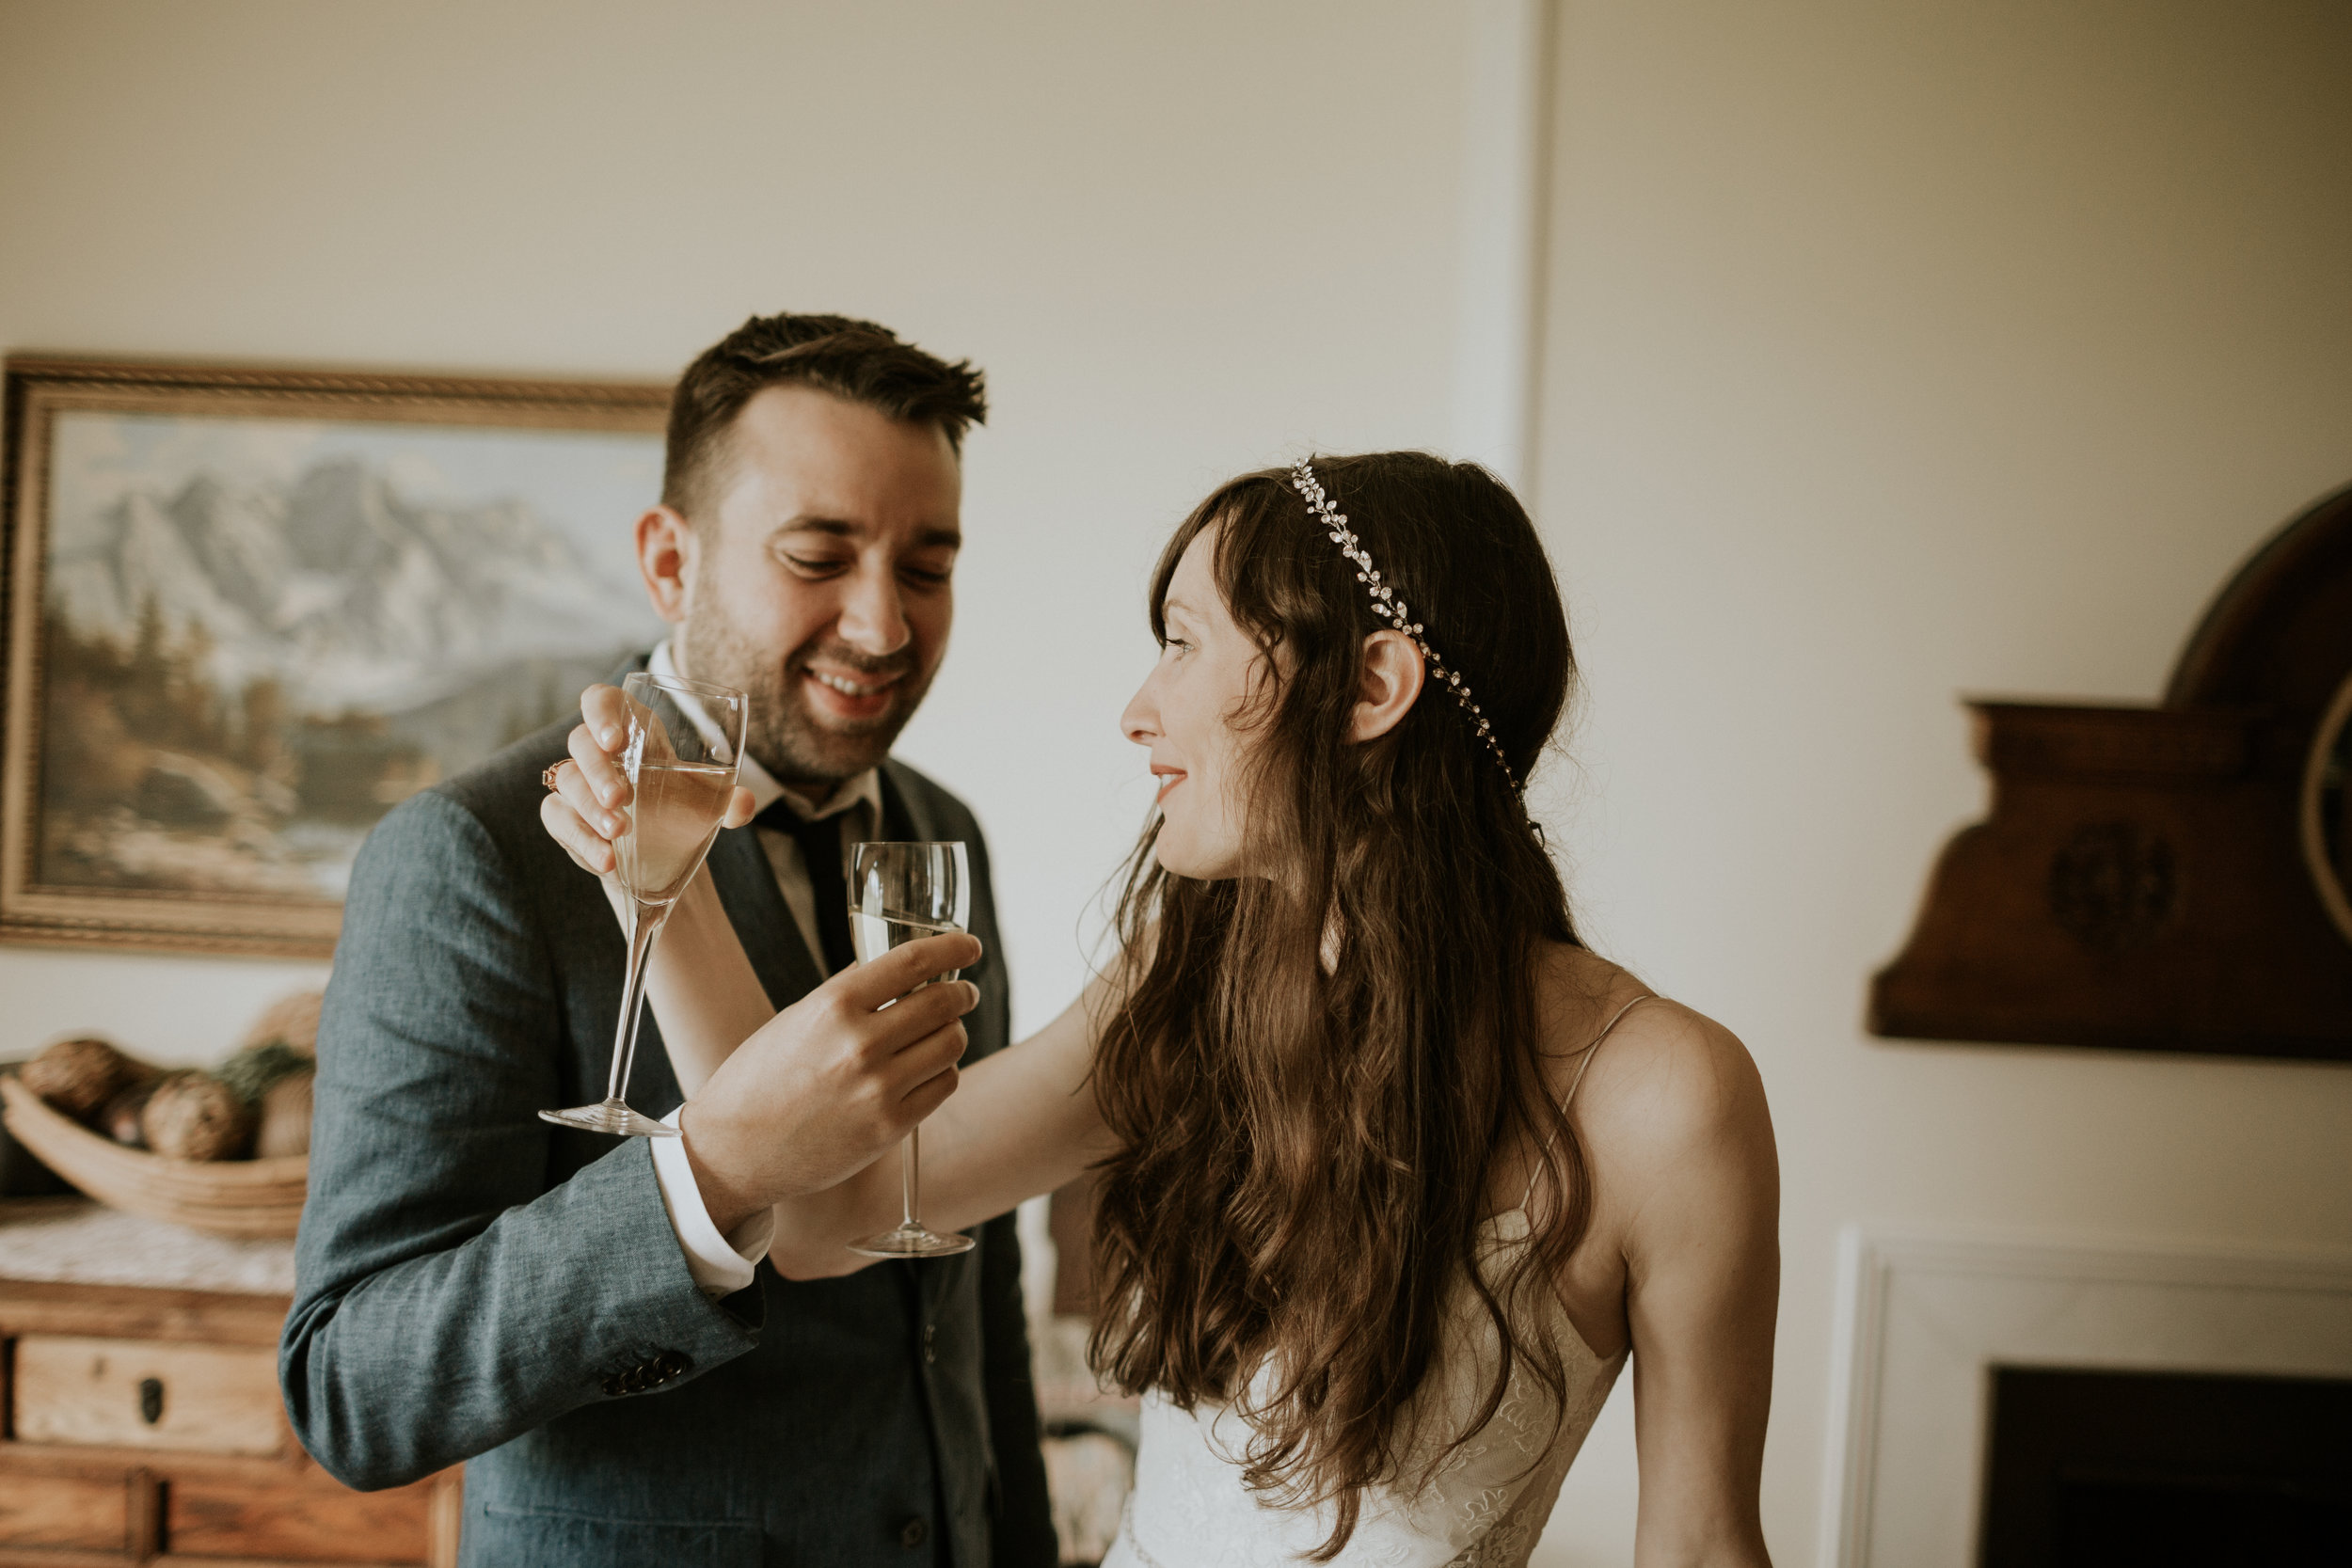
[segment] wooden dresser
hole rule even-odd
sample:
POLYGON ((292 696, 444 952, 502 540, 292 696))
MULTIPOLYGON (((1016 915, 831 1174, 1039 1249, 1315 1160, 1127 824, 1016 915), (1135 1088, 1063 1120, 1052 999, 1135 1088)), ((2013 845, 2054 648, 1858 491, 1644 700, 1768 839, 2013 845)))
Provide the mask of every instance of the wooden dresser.
POLYGON ((418 1564, 454 1568, 460 1511, 460 1473, 454 1469, 403 1489, 364 1495, 341 1487, 304 1453, 290 1432, 277 1383, 277 1338, 291 1298, 291 1243, 222 1242, 71 1199, 0 1203, 0 1568, 76 1568, 151 1563, 223 1568, 290 1568, 298 1564, 418 1564))

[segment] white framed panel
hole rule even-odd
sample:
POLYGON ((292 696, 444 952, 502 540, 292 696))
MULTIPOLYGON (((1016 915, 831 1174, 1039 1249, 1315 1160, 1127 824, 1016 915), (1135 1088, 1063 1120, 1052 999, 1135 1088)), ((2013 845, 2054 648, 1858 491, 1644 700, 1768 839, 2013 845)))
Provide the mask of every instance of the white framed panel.
POLYGON ((1992 1368, 2006 1366, 2352 1378, 2352 1255, 2046 1240, 1879 1235, 1851 1225, 1842 1234, 1822 1535, 1824 1568, 1967 1568, 1976 1561, 1992 1368))

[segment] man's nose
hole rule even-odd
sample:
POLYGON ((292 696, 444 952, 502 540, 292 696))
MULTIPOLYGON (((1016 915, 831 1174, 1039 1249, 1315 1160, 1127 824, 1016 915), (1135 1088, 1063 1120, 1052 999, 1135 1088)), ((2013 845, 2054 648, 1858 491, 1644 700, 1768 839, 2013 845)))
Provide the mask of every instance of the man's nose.
POLYGON ((885 657, 902 650, 912 638, 896 578, 889 573, 859 571, 847 579, 836 628, 839 638, 861 653, 875 657, 885 657))

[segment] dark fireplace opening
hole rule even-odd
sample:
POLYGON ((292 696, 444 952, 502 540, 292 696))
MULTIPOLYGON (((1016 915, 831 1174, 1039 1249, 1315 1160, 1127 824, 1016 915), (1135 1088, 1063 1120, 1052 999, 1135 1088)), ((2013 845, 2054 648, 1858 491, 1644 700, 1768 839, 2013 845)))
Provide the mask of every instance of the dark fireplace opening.
POLYGON ((2352 1568, 2352 1380, 1998 1367, 1994 1369, 1980 1562, 1991 1568, 2352 1568))

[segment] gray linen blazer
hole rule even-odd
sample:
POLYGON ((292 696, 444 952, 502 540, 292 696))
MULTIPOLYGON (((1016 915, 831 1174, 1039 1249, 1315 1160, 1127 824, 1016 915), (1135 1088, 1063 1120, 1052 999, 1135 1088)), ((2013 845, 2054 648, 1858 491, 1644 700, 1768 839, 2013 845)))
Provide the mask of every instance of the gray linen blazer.
MULTIPOLYGON (((360 1489, 393 1486, 467 1460, 461 1562, 486 1568, 871 1563, 1043 1568, 1057 1560, 1039 1444, 1012 1217, 979 1227, 976 1250, 953 1259, 882 1263, 838 1280, 787 1282, 763 1260, 754 1286, 715 1303, 694 1287, 662 1205, 646 1143, 556 1129, 534 1112, 602 1098, 622 984, 624 944, 599 890, 542 831, 540 769, 563 753, 569 719, 394 809, 358 856, 321 1027, 310 1186, 297 1245, 297 1293, 280 1345, 280 1380, 296 1435, 326 1470, 360 1489)), ((982 836, 964 805, 895 760, 883 766, 886 831, 970 844, 976 884, 972 927, 986 943, 967 1061, 1002 1047, 1009 1032, 1007 984, 982 836)), ((708 859, 723 900, 772 1001, 787 1006, 818 978, 752 829, 723 832, 708 859)), ((651 1016, 646 1018, 630 1094, 656 1115, 681 1098, 651 1016)))

